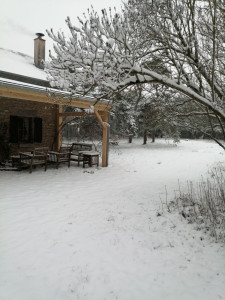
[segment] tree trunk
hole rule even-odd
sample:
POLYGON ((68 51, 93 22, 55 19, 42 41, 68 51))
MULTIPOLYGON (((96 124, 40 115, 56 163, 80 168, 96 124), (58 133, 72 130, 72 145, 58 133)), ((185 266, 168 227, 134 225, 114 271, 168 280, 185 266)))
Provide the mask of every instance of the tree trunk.
POLYGON ((152 143, 156 142, 155 141, 155 132, 153 132, 152 135, 152 143))
POLYGON ((144 139, 143 144, 145 145, 147 142, 147 130, 144 130, 144 139))

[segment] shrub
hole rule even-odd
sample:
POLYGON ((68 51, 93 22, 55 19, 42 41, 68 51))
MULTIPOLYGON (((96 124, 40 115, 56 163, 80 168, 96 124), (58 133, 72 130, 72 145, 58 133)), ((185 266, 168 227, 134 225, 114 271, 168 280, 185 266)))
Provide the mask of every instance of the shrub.
POLYGON ((202 178, 200 182, 194 185, 191 181, 187 183, 187 192, 182 192, 180 188, 176 198, 176 205, 178 208, 181 215, 188 220, 189 223, 193 223, 196 225, 196 229, 202 230, 207 233, 216 238, 217 241, 221 241, 225 242, 225 168, 220 165, 209 172, 209 177, 205 180, 202 178))

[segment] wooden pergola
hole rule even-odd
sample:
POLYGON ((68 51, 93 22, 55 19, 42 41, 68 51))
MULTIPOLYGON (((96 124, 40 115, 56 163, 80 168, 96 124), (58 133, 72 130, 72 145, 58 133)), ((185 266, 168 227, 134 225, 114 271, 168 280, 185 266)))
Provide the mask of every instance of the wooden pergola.
MULTIPOLYGON (((92 113, 80 112, 63 112, 63 106, 60 102, 60 104, 58 104, 58 115, 57 119, 58 121, 57 125, 58 131, 61 134, 58 134, 57 139, 57 148, 59 149, 62 143, 62 132, 60 129, 66 117, 81 117, 85 115, 90 116, 96 116, 97 119, 101 125, 103 130, 102 141, 102 167, 106 167, 108 164, 108 126, 104 123, 108 123, 109 119, 109 109, 110 109, 109 105, 105 105, 100 103, 96 103, 94 106, 94 112, 92 113)), ((93 102, 89 102, 76 99, 72 99, 69 103, 65 104, 65 105, 78 108, 89 109, 93 106, 93 102)))
POLYGON ((108 100, 96 102, 95 98, 78 96, 76 97, 67 97, 65 93, 58 91, 53 92, 49 89, 42 86, 36 85, 36 86, 16 84, 8 82, 2 84, 1 81, 0 88, 0 97, 5 97, 14 99, 18 99, 28 101, 33 101, 41 103, 45 103, 57 105, 57 147, 58 150, 62 144, 62 132, 60 129, 62 125, 65 118, 73 116, 76 117, 80 117, 85 115, 89 116, 95 116, 101 125, 103 130, 102 141, 102 166, 106 167, 108 163, 108 128, 107 124, 109 119, 109 111, 111 107, 108 100), (76 108, 83 109, 92 110, 93 112, 89 114, 86 112, 63 112, 63 106, 68 106, 76 108))

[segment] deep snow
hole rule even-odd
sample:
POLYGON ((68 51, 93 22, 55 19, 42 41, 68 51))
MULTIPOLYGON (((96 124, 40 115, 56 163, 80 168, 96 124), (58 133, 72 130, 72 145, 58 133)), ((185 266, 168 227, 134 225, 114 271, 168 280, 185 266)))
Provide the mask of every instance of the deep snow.
POLYGON ((168 201, 174 197, 174 192, 178 187, 178 179, 183 190, 187 180, 198 181, 211 167, 224 162, 225 156, 222 149, 211 141, 183 141, 177 146, 163 140, 156 140, 155 144, 142 145, 142 141, 134 139, 132 144, 122 141, 110 149, 110 162, 108 168, 78 168, 75 163, 69 168, 62 164, 58 170, 51 167, 45 172, 40 168, 35 169, 31 175, 27 170, 19 172, 0 172, 0 299, 5 300, 69 300, 80 299, 101 300, 105 299, 136 300, 189 300, 196 299, 200 300, 225 299, 225 247, 197 230, 178 214, 162 211, 162 203, 166 202, 165 191, 168 195, 168 201))

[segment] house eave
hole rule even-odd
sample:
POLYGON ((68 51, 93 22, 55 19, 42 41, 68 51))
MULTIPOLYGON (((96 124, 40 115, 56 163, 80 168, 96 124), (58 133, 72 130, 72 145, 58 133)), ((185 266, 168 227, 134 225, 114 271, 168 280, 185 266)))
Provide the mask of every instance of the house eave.
POLYGON ((111 109, 111 101, 107 100, 96 101, 96 99, 89 97, 85 97, 77 95, 71 96, 69 93, 45 87, 32 84, 23 83, 16 81, 4 78, 0 78, 0 96, 3 97, 18 99, 30 101, 34 101, 59 105, 65 105, 73 107, 83 108, 87 109, 94 105, 96 109, 101 110, 107 110, 111 109))

